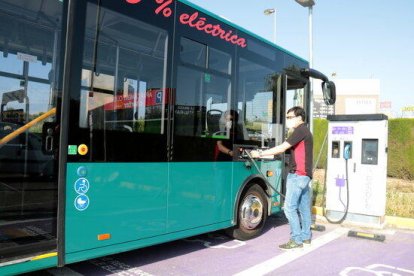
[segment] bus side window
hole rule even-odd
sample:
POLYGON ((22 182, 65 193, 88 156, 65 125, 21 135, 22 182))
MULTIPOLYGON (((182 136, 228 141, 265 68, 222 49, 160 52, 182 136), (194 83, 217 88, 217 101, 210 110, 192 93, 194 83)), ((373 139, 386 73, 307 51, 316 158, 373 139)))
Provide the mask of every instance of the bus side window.
POLYGON ((231 82, 230 75, 231 65, 231 56, 226 53, 190 39, 183 37, 181 39, 180 62, 181 63, 178 67, 177 88, 175 103, 175 135, 183 136, 204 137, 211 137, 217 135, 225 135, 222 117, 225 111, 229 109, 231 96, 231 82))
POLYGON ((238 108, 244 123, 244 141, 262 146, 267 146, 274 145, 276 141, 280 141, 281 131, 281 125, 276 123, 277 121, 274 115, 278 105, 280 105, 277 99, 277 95, 273 86, 269 86, 269 80, 275 76, 274 70, 246 59, 240 57, 239 64, 239 92, 237 96, 238 108))

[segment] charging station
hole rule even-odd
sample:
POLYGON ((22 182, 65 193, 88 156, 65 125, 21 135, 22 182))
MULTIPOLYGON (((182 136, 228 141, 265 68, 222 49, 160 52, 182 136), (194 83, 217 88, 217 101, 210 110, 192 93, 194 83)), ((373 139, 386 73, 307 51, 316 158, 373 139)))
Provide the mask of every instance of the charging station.
POLYGON ((326 182, 326 216, 328 220, 339 222, 343 221, 364 226, 380 227, 384 224, 386 197, 387 162, 388 130, 388 116, 381 114, 366 114, 362 115, 328 115, 328 148, 326 182))

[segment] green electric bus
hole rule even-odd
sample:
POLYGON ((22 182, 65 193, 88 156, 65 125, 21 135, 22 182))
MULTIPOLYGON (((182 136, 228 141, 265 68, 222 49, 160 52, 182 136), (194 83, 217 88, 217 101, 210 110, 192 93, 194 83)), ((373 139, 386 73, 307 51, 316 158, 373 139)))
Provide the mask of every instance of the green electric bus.
MULTIPOLYGON (((237 239, 250 239, 260 234, 268 216, 281 211, 285 167, 289 154, 274 159, 251 161, 247 150, 274 146, 285 139, 285 111, 293 105, 300 105, 310 112, 310 79, 315 73, 305 60, 185 0, 0 0, 0 95, 1 99, 0 134, 0 275, 15 274, 58 266, 222 229, 237 239), (232 127, 225 126, 229 114, 233 115, 232 127), (226 144, 229 150, 223 153, 218 144, 226 144)), ((323 77, 328 99, 333 84, 323 77)))

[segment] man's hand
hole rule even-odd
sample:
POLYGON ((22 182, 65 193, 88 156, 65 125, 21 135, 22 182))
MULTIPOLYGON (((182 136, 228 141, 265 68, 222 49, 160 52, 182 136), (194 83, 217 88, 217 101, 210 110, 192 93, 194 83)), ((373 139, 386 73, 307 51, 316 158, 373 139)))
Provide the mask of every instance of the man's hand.
POLYGON ((259 151, 255 150, 251 150, 253 151, 250 151, 250 154, 252 158, 260 158, 260 154, 259 151))

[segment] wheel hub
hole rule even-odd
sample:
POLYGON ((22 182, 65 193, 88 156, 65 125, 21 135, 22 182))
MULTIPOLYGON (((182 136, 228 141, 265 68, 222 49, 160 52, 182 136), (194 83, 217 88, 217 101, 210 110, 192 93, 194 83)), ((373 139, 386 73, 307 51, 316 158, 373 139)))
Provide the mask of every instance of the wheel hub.
POLYGON ((263 204, 259 198, 253 195, 248 195, 244 200, 241 206, 240 213, 241 211, 240 218, 240 222, 244 228, 249 229, 253 229, 257 227, 261 222, 263 217, 263 204))

